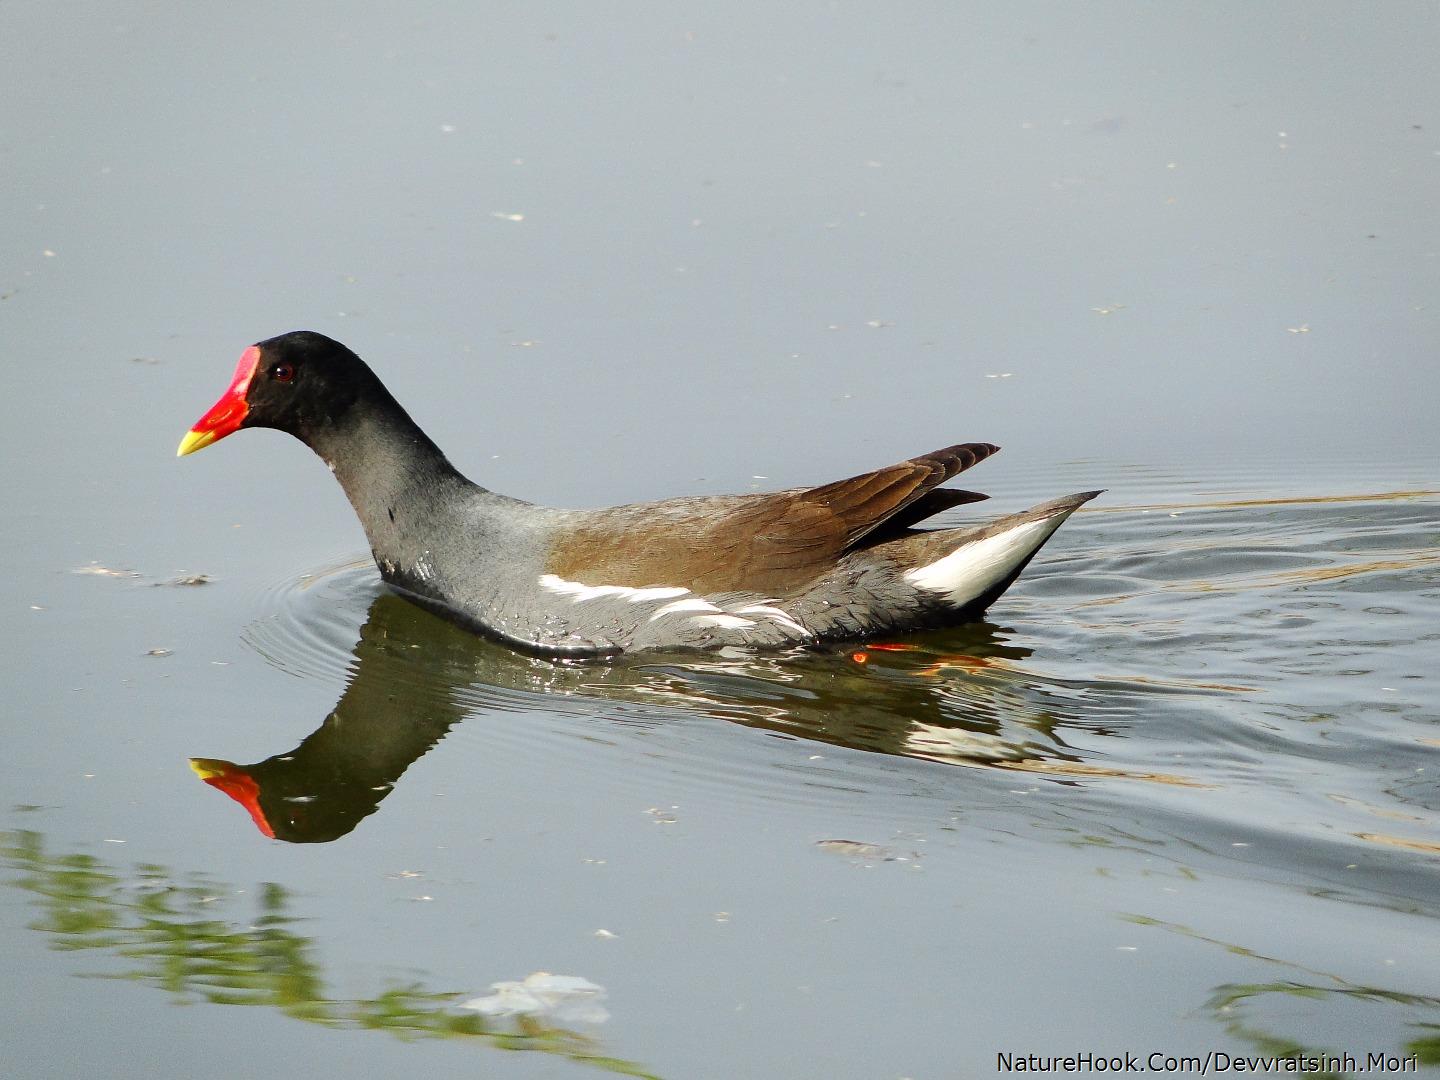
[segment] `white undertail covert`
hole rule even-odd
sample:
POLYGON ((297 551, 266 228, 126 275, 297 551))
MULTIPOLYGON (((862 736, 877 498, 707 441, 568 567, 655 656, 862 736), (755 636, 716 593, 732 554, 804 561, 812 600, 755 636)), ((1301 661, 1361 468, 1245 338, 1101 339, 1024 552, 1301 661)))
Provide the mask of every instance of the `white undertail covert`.
POLYGON ((940 559, 906 572, 902 578, 918 588, 942 595, 952 604, 962 605, 977 598, 1003 581, 1047 540, 1069 515, 1069 510, 1050 517, 1024 523, 1006 531, 964 544, 940 559))

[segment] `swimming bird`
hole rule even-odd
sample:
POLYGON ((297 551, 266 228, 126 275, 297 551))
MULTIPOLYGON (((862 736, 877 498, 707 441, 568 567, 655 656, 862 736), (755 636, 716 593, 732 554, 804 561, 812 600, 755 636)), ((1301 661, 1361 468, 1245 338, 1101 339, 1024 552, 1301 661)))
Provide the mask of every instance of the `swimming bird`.
POLYGON ((317 332, 296 330, 245 348, 224 394, 183 437, 177 455, 189 454, 244 428, 268 426, 302 440, 332 469, 360 520, 382 579, 399 594, 471 629, 529 652, 559 657, 597 657, 653 649, 783 648, 891 634, 971 621, 1003 594, 1061 523, 1100 491, 1079 492, 969 528, 917 529, 916 524, 952 507, 988 498, 980 493, 939 486, 999 450, 988 442, 961 443, 834 483, 767 493, 690 497, 588 510, 549 509, 490 491, 462 476, 392 396, 370 367, 346 346, 317 332))

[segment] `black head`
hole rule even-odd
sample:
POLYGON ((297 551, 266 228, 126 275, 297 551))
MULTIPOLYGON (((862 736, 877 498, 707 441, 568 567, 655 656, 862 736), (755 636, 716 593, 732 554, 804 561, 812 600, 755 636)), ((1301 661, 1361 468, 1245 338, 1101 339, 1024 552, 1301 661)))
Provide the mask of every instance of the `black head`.
POLYGON ((332 426, 343 419, 357 400, 373 392, 380 384, 366 364, 346 346, 315 331, 293 331, 256 344, 260 356, 246 394, 248 410, 241 427, 272 427, 303 437, 316 428, 332 426))
POLYGON ((313 434, 341 423, 360 400, 387 401, 389 396, 366 364, 345 345, 314 331, 294 331, 258 343, 243 352, 227 391, 182 440, 178 453, 182 456, 209 445, 243 427, 269 427, 285 431, 309 442, 313 434))

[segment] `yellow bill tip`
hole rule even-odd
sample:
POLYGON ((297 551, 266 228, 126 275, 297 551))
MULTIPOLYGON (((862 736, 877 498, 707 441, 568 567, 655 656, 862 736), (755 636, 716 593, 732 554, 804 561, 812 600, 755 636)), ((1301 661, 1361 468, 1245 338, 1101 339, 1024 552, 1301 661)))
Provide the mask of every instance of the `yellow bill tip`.
POLYGON ((193 758, 189 760, 189 766, 195 774, 203 780, 226 775, 235 768, 234 763, 218 759, 193 758))
POLYGON ((191 429, 182 439, 177 450, 177 457, 182 457, 201 449, 215 441, 217 435, 212 431, 200 431, 191 429))

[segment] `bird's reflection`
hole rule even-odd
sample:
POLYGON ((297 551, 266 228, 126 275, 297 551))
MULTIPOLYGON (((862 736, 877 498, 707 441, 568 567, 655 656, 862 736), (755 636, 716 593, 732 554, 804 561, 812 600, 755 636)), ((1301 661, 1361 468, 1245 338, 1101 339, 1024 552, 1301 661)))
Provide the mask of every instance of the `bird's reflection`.
POLYGON ((822 742, 871 752, 1051 773, 1084 768, 1060 736, 1066 687, 1048 696, 1017 666, 1030 652, 1005 641, 1003 632, 987 623, 895 644, 873 643, 834 650, 739 656, 677 654, 595 663, 560 663, 527 657, 464 632, 389 593, 375 597, 353 650, 352 678, 333 711, 297 748, 248 766, 208 757, 191 759, 196 774, 243 805, 263 834, 291 842, 326 842, 340 838, 376 809, 404 772, 466 715, 489 708, 553 708, 558 694, 679 708, 822 742))

